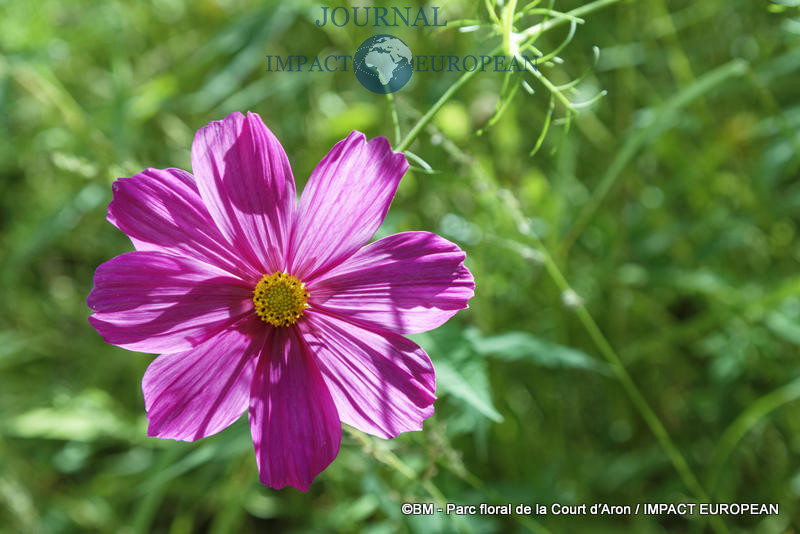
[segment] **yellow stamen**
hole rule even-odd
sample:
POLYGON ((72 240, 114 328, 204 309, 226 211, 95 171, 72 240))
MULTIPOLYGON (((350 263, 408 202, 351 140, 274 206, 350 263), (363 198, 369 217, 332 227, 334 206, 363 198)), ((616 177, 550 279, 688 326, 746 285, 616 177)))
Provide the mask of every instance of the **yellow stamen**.
POLYGON ((302 317, 304 311, 308 306, 307 301, 309 294, 304 284, 294 276, 283 272, 278 272, 261 277, 253 292, 253 301, 256 312, 262 320, 275 326, 290 326, 302 317))

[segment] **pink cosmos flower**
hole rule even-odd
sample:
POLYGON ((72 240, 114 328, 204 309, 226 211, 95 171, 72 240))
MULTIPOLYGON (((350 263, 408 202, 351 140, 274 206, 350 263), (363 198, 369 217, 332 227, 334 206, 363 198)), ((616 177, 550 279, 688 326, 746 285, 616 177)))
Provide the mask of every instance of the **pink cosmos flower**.
POLYGON ((427 231, 399 233, 367 244, 385 217, 400 180, 408 166, 403 154, 393 152, 385 137, 366 141, 364 134, 355 131, 334 146, 314 170, 298 202, 292 172, 282 146, 256 113, 234 113, 199 130, 190 151, 194 176, 180 169, 150 170, 115 182, 107 219, 130 237, 136 250, 113 258, 98 268, 87 303, 94 313, 88 320, 107 342, 131 350, 161 354, 149 365, 142 382, 150 436, 190 441, 217 433, 248 411, 261 482, 276 489, 289 485, 306 492, 314 478, 333 461, 341 445, 341 421, 370 434, 390 439, 402 432, 421 429, 423 420, 433 414, 435 382, 433 365, 423 349, 401 335, 436 328, 466 306, 474 291, 473 275, 462 265, 465 255, 455 244, 427 231))

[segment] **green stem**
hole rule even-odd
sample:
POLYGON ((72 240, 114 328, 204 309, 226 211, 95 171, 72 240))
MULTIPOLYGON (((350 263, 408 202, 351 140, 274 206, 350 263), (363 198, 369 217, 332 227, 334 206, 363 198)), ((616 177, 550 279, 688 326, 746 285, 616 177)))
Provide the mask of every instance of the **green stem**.
MULTIPOLYGON (((619 357, 604 335, 583 303, 579 301, 574 307, 578 318, 600 352, 607 361, 633 404, 657 439, 685 485, 698 501, 709 502, 708 494, 700 483, 660 420, 630 376, 619 357)), ((571 288, 544 245, 538 237, 531 234, 533 240, 543 257, 546 270, 553 281, 561 292, 571 291, 571 288)), ((717 533, 727 533, 727 529, 720 519, 715 516, 711 518, 711 525, 717 533)))
MULTIPOLYGON (((470 72, 466 72, 460 76, 419 120, 411 129, 402 141, 393 149, 398 152, 402 152, 406 150, 416 138, 425 126, 432 120, 435 115, 454 94, 473 77, 478 73, 478 68, 470 72)), ((488 55, 493 56, 498 54, 502 49, 502 47, 498 47, 488 55)))
POLYGON ((550 19, 542 23, 530 27, 520 33, 521 41, 540 32, 544 32, 561 25, 573 18, 581 18, 582 16, 616 3, 621 0, 596 0, 581 7, 574 9, 559 17, 550 19))
MULTIPOLYGON (((377 460, 400 473, 408 479, 414 481, 419 481, 416 473, 402 461, 399 457, 389 450, 377 450, 373 445, 368 437, 360 432, 345 425, 343 429, 359 442, 362 448, 371 453, 377 460)), ((438 507, 444 508, 448 501, 444 495, 430 479, 420 481, 421 485, 434 501, 438 507)), ((451 516, 461 532, 472 533, 471 527, 462 519, 456 515, 451 516)))
POLYGON ((504 45, 503 43, 504 53, 509 56, 513 56, 516 55, 517 51, 516 47, 517 43, 514 39, 514 29, 513 25, 515 12, 516 8, 517 0, 509 0, 503 12, 503 27, 502 29, 504 45))
POLYGON ((492 22, 499 24, 500 22, 494 9, 494 6, 492 5, 491 0, 485 0, 485 6, 492 22))
POLYGON ((390 91, 386 96, 390 106, 391 116, 394 129, 394 143, 399 143, 401 138, 401 133, 397 109, 393 95, 390 91))
POLYGON ((622 172, 640 150, 668 128, 686 106, 731 78, 746 75, 749 65, 741 59, 735 59, 702 75, 691 85, 678 92, 661 106, 650 123, 643 128, 634 130, 627 137, 603 175, 589 200, 582 209, 561 245, 559 257, 565 257, 570 248, 579 237, 607 195, 622 175, 622 172))
POLYGON ((551 93, 554 96, 566 107, 569 112, 574 110, 572 103, 563 95, 563 93, 556 87, 537 69, 526 62, 522 56, 518 56, 518 60, 522 60, 526 70, 539 80, 551 93))
MULTIPOLYGON (((583 303, 579 299, 575 306, 578 318, 603 356, 609 363, 615 375, 622 384, 625 391, 642 417, 657 439, 684 483, 699 501, 709 502, 708 494, 701 485, 658 417, 631 378, 618 355, 607 340, 583 303)), ((572 289, 553 259, 547 248, 536 235, 529 232, 523 232, 526 237, 530 238, 537 251, 542 255, 542 261, 551 279, 562 293, 572 289)), ((800 288, 800 275, 791 281, 782 285, 773 292, 769 299, 764 299, 762 303, 774 301, 784 295, 793 294, 795 289, 800 288)), ((521 228, 527 221, 513 198, 509 198, 506 203, 512 216, 521 228)), ((449 149, 456 160, 463 164, 468 165, 474 163, 457 146, 450 144, 449 149)), ((716 515, 710 519, 712 528, 719 534, 728 532, 727 527, 716 515)), ((479 164, 472 168, 487 185, 491 182, 479 164)))
MULTIPOLYGON (((478 73, 478 68, 471 72, 466 72, 460 76, 419 120, 393 150, 401 152, 406 150, 421 132, 430 122, 436 114, 454 94, 478 73)), ((520 41, 538 32, 543 32, 566 23, 571 19, 559 17, 548 20, 540 24, 535 25, 520 33, 520 41)), ((621 0, 596 0, 566 13, 570 17, 580 17, 587 14, 620 1, 621 0)), ((487 54, 493 57, 504 51, 502 44, 487 54)))

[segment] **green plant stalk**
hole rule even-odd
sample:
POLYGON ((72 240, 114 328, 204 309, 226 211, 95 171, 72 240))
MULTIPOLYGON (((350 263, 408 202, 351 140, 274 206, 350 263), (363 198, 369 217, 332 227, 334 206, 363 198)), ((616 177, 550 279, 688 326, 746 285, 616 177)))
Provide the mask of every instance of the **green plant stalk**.
MULTIPOLYGON (((431 122, 436 114, 455 93, 477 74, 477 69, 471 72, 466 72, 459 77, 418 121, 393 150, 400 152, 406 151, 422 130, 431 122)), ((569 22, 570 18, 559 17, 551 19, 539 24, 535 25, 520 33, 520 41, 539 32, 543 32, 569 22)), ((574 17, 579 17, 621 1, 619 0, 595 0, 595 1, 570 11, 565 14, 574 17)), ((503 44, 490 51, 488 55, 494 57, 503 51, 503 44)))
POLYGON ((504 7, 502 24, 503 26, 503 46, 505 55, 513 56, 517 55, 517 43, 512 38, 514 35, 514 29, 513 25, 515 12, 516 8, 517 0, 510 0, 508 4, 504 7))
MULTIPOLYGON (((372 445, 366 435, 345 425, 343 429, 359 442, 362 448, 370 452, 377 460, 400 473, 408 479, 415 482, 418 478, 414 471, 410 468, 396 455, 390 451, 385 450, 377 451, 372 445)), ((492 489, 488 487, 477 477, 462 466, 456 467, 448 463, 438 461, 439 464, 498 504, 506 504, 508 500, 492 489)), ((513 518, 522 526, 535 534, 552 534, 549 530, 531 518, 523 515, 513 514, 513 518)), ((448 502, 445 496, 431 480, 426 479, 419 483, 440 507, 444 507, 448 502)), ((470 527, 461 521, 460 529, 472 532, 470 527)), ((459 516, 453 516, 457 521, 459 516)))
MULTIPOLYGON (((664 426, 628 373, 622 362, 584 305, 580 303, 575 306, 577 316, 599 350, 611 367, 635 407, 658 441, 689 491, 700 501, 709 501, 709 497, 664 426)), ((456 80, 423 116, 419 119, 406 136, 394 149, 398 151, 405 151, 450 98, 476 74, 478 70, 465 73, 456 80)), ((569 285, 547 250, 538 238, 533 236, 536 245, 544 257, 546 270, 558 288, 563 292, 571 289, 569 285)), ((569 18, 554 18, 532 27, 520 34, 521 40, 565 23, 569 18)), ((578 17, 618 2, 619 0, 597 0, 567 13, 573 17, 578 17)), ((719 518, 715 516, 710 519, 712 528, 719 534, 728 533, 727 528, 719 518)), ((488 54, 494 57, 505 49, 501 45, 488 54)), ((510 38, 507 33, 504 40, 510 38)))
MULTIPOLYGON (((621 382, 626 393, 656 438, 685 485, 698 501, 710 502, 708 495, 656 414, 646 400, 627 371, 619 357, 604 335, 583 303, 579 301, 575 306, 578 319, 610 366, 615 376, 621 382)), ((548 250, 539 238, 531 232, 523 231, 524 235, 531 240, 533 246, 541 255, 541 261, 551 279, 562 294, 572 289, 556 264, 548 250)), ((775 294, 790 294, 795 288, 800 287, 800 275, 796 279, 776 289, 775 294)), ((518 206, 512 201, 507 203, 509 210, 520 226, 526 221, 518 206)), ((712 528, 718 534, 728 533, 728 529, 716 515, 710 518, 712 528)), ((451 146, 455 156, 461 163, 468 164, 470 160, 455 146, 451 146)))
POLYGON ((541 147, 543 143, 550 126, 551 121, 555 104, 554 97, 551 93, 551 96, 548 108, 541 132, 533 148, 529 153, 530 158, 535 155, 541 147))
POLYGON ((554 84, 553 84, 537 69, 528 64, 521 56, 517 56, 518 61, 522 60, 526 70, 539 80, 569 111, 574 111, 573 105, 554 84))
POLYGON ((481 136, 490 128, 500 120, 509 106, 511 102, 521 86, 521 84, 514 84, 510 90, 507 91, 508 81, 511 77, 511 71, 509 71, 504 79, 503 86, 500 93, 500 98, 494 114, 486 124, 485 126, 478 130, 476 135, 481 136))
POLYGON ((525 16, 537 14, 542 14, 554 17, 560 17, 565 18, 569 20, 575 21, 577 23, 583 23, 584 21, 578 17, 568 15, 568 14, 557 11, 544 8, 537 8, 526 10, 524 9, 516 14, 515 19, 519 19, 525 16))
POLYGON ((494 23, 499 24, 500 22, 497 16, 493 6, 491 2, 491 0, 485 0, 484 3, 487 11, 490 17, 494 23))
MULTIPOLYGON (((417 122, 405 136, 405 138, 393 149, 398 152, 406 151, 422 130, 433 118, 436 114, 453 95, 473 77, 477 74, 478 70, 463 73, 445 92, 434 104, 417 122)), ((502 47, 497 47, 487 55, 493 56, 497 55, 502 49, 502 47)))
MULTIPOLYGON (((612 369, 613 373, 623 385, 624 390, 657 439, 684 483, 699 501, 709 502, 708 494, 704 489, 658 417, 646 400, 628 373, 621 360, 602 332, 585 306, 580 302, 576 305, 578 318, 612 369)), ((536 235, 530 232, 521 232, 531 240, 534 247, 541 255, 541 261, 544 265, 548 274, 562 294, 572 289, 546 247, 536 235)), ((773 292, 775 296, 763 302, 770 302, 780 295, 790 294, 800 286, 800 275, 789 282, 782 285, 773 292)), ((712 528, 719 534, 728 532, 727 528, 717 515, 710 518, 712 528)), ((524 216, 514 202, 509 202, 508 207, 520 226, 525 222, 524 216)), ((451 145, 454 157, 463 164, 470 164, 470 160, 455 145, 451 145)), ((480 164, 476 168, 480 173, 480 164)))
POLYGON ((582 16, 619 2, 621 0, 596 0, 585 5, 539 24, 533 26, 520 33, 521 41, 535 34, 540 31, 545 31, 561 25, 573 19, 582 18, 582 16))
POLYGON ((731 78, 746 75, 749 66, 744 60, 735 59, 703 74, 696 82, 680 91, 662 106, 650 124, 641 129, 632 131, 601 178, 590 199, 584 207, 562 243, 559 257, 563 257, 581 234, 603 201, 621 176, 622 172, 642 147, 666 130, 682 109, 695 100, 731 78))
MULTIPOLYGON (((708 494, 698 480, 682 454, 672 440, 668 432, 657 415, 650 406, 629 374, 618 356, 583 303, 579 301, 574 307, 576 315, 600 352, 610 365, 614 373, 633 404, 656 438, 685 485, 698 501, 710 502, 708 494)), ((543 258, 545 267, 552 280, 562 293, 572 289, 540 239, 534 234, 529 234, 543 258)), ((719 534, 728 532, 727 528, 718 516, 711 516, 710 521, 713 529, 719 534)))
POLYGON ((399 143, 401 139, 401 133, 397 109, 393 95, 390 91, 386 96, 389 103, 394 131, 394 143, 399 143))
MULTIPOLYGON (((349 433, 361 446, 365 450, 369 452, 377 460, 398 472, 408 479, 416 482, 418 478, 415 472, 410 468, 398 457, 393 452, 386 450, 379 451, 374 448, 367 436, 356 430, 345 425, 343 429, 349 433)), ((444 508, 448 501, 444 495, 430 479, 426 479, 420 482, 421 485, 439 507, 444 508)), ((473 532, 469 525, 456 514, 451 517, 458 526, 460 531, 469 533, 473 532)))

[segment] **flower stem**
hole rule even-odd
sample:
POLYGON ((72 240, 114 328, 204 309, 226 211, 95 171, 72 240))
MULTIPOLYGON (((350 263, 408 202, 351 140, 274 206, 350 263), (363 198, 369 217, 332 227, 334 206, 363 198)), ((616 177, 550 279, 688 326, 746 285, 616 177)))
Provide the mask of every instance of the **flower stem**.
MULTIPOLYGON (((396 152, 402 152, 406 150, 416 138, 425 126, 432 120, 435 115, 452 96, 473 77, 477 74, 478 70, 476 69, 470 72, 466 72, 460 76, 419 120, 411 129, 405 137, 394 149, 396 152)), ((502 49, 502 47, 498 47, 488 54, 495 57, 502 49)))
MULTIPOLYGON (((470 72, 466 72, 459 77, 418 121, 397 145, 394 150, 398 152, 402 152, 409 148, 411 144, 419 134, 430 122, 436 114, 454 94, 478 73, 478 68, 470 72)), ((580 17, 587 14, 620 1, 621 0, 596 0, 566 13, 567 17, 552 18, 529 28, 519 34, 519 41, 539 32, 543 32, 564 24, 569 21, 571 17, 580 17)), ((500 45, 486 55, 493 57, 504 51, 504 46, 500 45)), ((511 38, 507 34, 504 39, 511 38)))
MULTIPOLYGON (((393 469, 412 481, 418 481, 434 501, 438 507, 444 508, 448 502, 446 497, 430 479, 419 480, 415 472, 409 467, 396 455, 388 449, 379 449, 374 446, 372 442, 365 434, 344 424, 343 430, 347 431, 361 446, 364 450, 370 453, 375 459, 393 469)), ((472 534, 472 529, 462 518, 457 515, 451 515, 451 517, 458 527, 461 532, 472 534)))
POLYGON ((504 45, 503 45, 505 55, 514 56, 517 54, 517 44, 515 40, 513 23, 516 8, 517 0, 510 0, 504 9, 503 14, 502 27, 504 45))
POLYGON ((394 143, 399 143, 401 139, 401 133, 397 109, 393 95, 390 91, 386 96, 390 106, 391 117, 394 129, 394 143))
MULTIPOLYGON (((700 483, 678 448, 673 442, 668 432, 627 371, 622 361, 606 338, 579 297, 571 307, 575 310, 580 322, 610 366, 617 379, 621 382, 626 393, 654 435, 686 487, 699 502, 711 502, 708 493, 700 483)), ((509 194, 505 195, 495 190, 504 200, 509 213, 514 219, 521 234, 527 237, 540 255, 538 260, 544 265, 548 274, 563 296, 573 290, 553 259, 552 255, 538 236, 530 230, 528 221, 514 197, 509 194)), ((463 164, 470 164, 477 177, 488 189, 493 182, 479 164, 475 165, 457 146, 444 144, 450 149, 455 159, 463 164)), ((800 282, 784 285, 759 305, 766 305, 792 291, 800 282)), ((728 529, 718 516, 711 516, 710 521, 713 530, 718 534, 728 534, 728 529)))
MULTIPOLYGON (((710 502, 708 494, 700 483, 678 448, 673 442, 668 432, 627 371, 619 357, 604 335, 583 303, 579 299, 574 306, 577 317, 602 355, 607 361, 633 404, 657 439, 687 488, 699 502, 710 502)), ((561 292, 571 291, 571 288, 544 245, 536 234, 529 234, 541 254, 548 274, 561 292)), ((717 534, 728 533, 727 528, 717 515, 710 518, 712 527, 717 534)))

